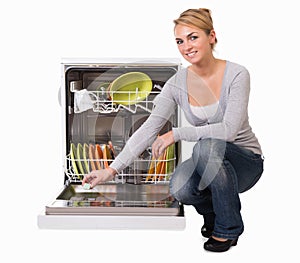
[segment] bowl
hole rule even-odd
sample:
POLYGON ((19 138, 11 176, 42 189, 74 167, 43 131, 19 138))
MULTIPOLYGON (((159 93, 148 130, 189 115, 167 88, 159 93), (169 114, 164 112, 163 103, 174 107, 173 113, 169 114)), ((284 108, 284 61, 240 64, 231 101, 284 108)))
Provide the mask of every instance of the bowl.
POLYGON ((144 100, 150 93, 152 89, 152 81, 150 77, 146 74, 141 72, 129 72, 124 74, 123 74, 114 80, 111 84, 109 88, 109 92, 111 100, 115 103, 125 105, 132 105, 144 100))

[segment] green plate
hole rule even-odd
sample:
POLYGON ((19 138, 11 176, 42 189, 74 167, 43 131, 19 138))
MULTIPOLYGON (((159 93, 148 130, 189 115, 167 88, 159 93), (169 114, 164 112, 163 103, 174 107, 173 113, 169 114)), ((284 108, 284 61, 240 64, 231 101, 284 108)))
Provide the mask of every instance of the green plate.
POLYGON ((73 171, 76 172, 74 173, 78 175, 79 173, 76 162, 77 157, 76 154, 76 147, 74 143, 71 143, 70 152, 71 158, 71 162, 73 169, 73 171))
POLYGON ((140 72, 130 72, 122 75, 117 78, 111 83, 109 92, 111 98, 115 103, 125 105, 132 105, 144 100, 150 93, 152 89, 152 81, 148 75, 144 73, 140 72))
POLYGON ((83 157, 83 147, 81 143, 78 143, 77 148, 77 162, 80 173, 84 175, 85 174, 87 173, 83 157))
POLYGON ((166 174, 170 174, 173 173, 173 172, 175 168, 175 144, 170 145, 167 149, 166 158, 166 174))

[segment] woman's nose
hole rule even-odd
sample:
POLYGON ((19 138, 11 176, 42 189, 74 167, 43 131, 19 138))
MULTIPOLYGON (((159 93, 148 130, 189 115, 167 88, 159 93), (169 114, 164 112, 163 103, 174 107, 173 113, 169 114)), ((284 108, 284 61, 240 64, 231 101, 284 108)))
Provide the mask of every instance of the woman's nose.
POLYGON ((183 44, 183 50, 186 51, 190 50, 191 48, 191 44, 187 41, 186 40, 183 44))

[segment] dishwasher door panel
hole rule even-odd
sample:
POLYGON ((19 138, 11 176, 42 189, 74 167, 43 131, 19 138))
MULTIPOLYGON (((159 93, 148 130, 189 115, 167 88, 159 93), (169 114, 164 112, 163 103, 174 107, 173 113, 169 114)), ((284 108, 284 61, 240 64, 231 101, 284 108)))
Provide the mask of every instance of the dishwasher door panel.
POLYGON ((46 206, 45 213, 38 215, 38 224, 40 228, 65 229, 162 229, 175 229, 179 230, 185 228, 185 221, 183 207, 169 195, 169 186, 165 184, 154 184, 148 185, 142 184, 138 185, 132 184, 106 184, 98 185, 92 189, 86 190, 80 185, 70 185, 64 188, 56 199, 51 204, 46 206))
POLYGON ((46 207, 46 214, 53 215, 65 215, 76 214, 95 215, 99 214, 108 215, 114 214, 115 215, 170 215, 175 216, 180 213, 180 208, 178 203, 169 193, 169 186, 166 184, 110 184, 97 185, 95 188, 87 190, 80 185, 75 185, 73 184, 66 187, 53 203, 47 206, 46 207))
POLYGON ((174 216, 138 216, 132 215, 128 216, 124 215, 120 216, 87 215, 46 215, 45 213, 41 213, 38 217, 38 224, 39 228, 44 229, 99 229, 122 230, 132 230, 136 229, 143 230, 184 230, 186 224, 184 215, 174 216))

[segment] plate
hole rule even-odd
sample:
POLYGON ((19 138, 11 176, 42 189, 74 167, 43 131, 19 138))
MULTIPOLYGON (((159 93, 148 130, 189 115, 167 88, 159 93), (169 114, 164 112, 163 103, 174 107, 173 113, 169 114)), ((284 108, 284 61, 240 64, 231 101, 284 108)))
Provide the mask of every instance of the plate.
POLYGON ((150 93, 152 89, 152 81, 150 77, 146 74, 141 72, 130 72, 121 75, 112 82, 109 88, 109 93, 111 98, 115 103, 125 105, 132 105, 144 100, 150 93))
POLYGON ((84 161, 85 169, 89 174, 90 170, 88 159, 90 158, 88 158, 89 154, 89 147, 87 143, 84 143, 83 148, 83 157, 84 161))
MULTIPOLYGON (((163 174, 165 174, 165 165, 166 153, 166 149, 163 154, 158 158, 157 166, 156 167, 156 175, 161 175, 158 178, 160 180, 164 178, 163 174)), ((154 180, 156 180, 157 179, 157 176, 155 176, 154 180)))
POLYGON ((77 162, 80 173, 83 175, 87 173, 88 173, 86 169, 85 170, 85 166, 83 156, 83 147, 81 143, 78 143, 77 146, 77 162))
POLYGON ((96 158, 95 162, 97 170, 99 170, 103 168, 102 160, 104 157, 103 158, 103 153, 100 145, 98 144, 96 144, 95 147, 95 160, 96 158))
POLYGON ((76 147, 74 143, 71 143, 70 149, 71 161, 72 166, 73 170, 75 173, 76 174, 78 175, 79 173, 76 162, 77 157, 76 152, 76 147))
POLYGON ((160 179, 159 180, 164 178, 163 174, 165 174, 166 170, 166 149, 163 154, 157 159, 153 159, 155 158, 153 156, 148 170, 148 176, 146 177, 146 181, 154 181, 158 179, 160 179), (159 177, 156 175, 160 175, 159 177))
POLYGON ((166 160, 166 174, 170 174, 173 173, 173 172, 175 168, 175 162, 174 157, 175 159, 175 144, 170 145, 167 149, 166 160))
POLYGON ((108 168, 110 163, 111 163, 112 155, 111 155, 109 147, 105 144, 102 144, 101 146, 103 154, 103 160, 105 169, 106 168, 108 168))
POLYGON ((93 144, 90 144, 89 147, 89 159, 91 167, 91 169, 94 170, 92 171, 97 170, 95 160, 95 148, 93 144))
POLYGON ((113 145, 111 141, 108 141, 108 146, 113 160, 114 158, 115 160, 116 154, 116 153, 113 145))

